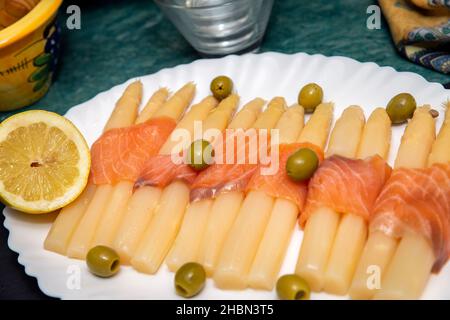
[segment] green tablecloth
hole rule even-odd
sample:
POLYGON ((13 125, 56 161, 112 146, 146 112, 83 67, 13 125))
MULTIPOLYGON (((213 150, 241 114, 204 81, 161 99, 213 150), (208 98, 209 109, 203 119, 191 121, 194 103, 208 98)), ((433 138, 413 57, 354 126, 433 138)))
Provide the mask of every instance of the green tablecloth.
MULTIPOLYGON (((37 108, 50 110, 63 114, 70 108, 117 84, 121 83, 132 77, 154 73, 162 68, 171 67, 201 58, 182 37, 151 0, 103 1, 92 1, 81 1, 81 30, 68 30, 65 25, 67 4, 63 5, 60 17, 63 33, 62 50, 59 71, 54 84, 45 98, 29 108, 37 108)), ((336 0, 332 1, 320 0, 308 1, 304 0, 275 0, 271 18, 260 52, 275 51, 287 53, 304 52, 312 54, 321 53, 328 56, 339 55, 351 57, 360 61, 372 61, 382 65, 389 65, 400 71, 412 71, 420 74, 428 80, 441 83, 450 81, 449 77, 411 63, 398 55, 391 40, 387 24, 383 19, 381 30, 368 30, 366 26, 368 15, 366 11, 368 6, 377 2, 368 0, 336 0)), ((13 113, 0 113, 1 120, 13 113)))

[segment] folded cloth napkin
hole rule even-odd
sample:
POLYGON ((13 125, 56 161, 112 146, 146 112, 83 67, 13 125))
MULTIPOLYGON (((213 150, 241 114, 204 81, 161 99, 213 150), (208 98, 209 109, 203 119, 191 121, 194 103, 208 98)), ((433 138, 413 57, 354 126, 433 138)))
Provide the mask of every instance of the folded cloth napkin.
POLYGON ((450 0, 379 0, 380 5, 390 28, 393 39, 400 53, 412 61, 445 74, 450 74, 450 0))

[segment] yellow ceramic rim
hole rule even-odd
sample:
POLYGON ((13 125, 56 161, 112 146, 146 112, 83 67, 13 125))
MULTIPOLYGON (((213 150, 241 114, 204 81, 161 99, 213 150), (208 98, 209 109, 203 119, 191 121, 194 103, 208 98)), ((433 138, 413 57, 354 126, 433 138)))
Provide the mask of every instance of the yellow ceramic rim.
POLYGON ((37 29, 49 20, 57 11, 63 0, 41 0, 28 14, 10 26, 0 31, 0 48, 3 48, 24 37, 32 32, 37 29))

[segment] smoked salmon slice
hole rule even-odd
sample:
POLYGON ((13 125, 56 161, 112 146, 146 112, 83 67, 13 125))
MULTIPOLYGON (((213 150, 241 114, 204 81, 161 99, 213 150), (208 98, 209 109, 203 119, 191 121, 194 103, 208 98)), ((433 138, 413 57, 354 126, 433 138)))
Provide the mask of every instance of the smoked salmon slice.
MULTIPOLYGON (((258 191, 262 191, 275 198, 281 198, 293 201, 297 206, 300 212, 303 210, 307 193, 308 181, 300 182, 295 182, 288 177, 286 170, 286 164, 288 159, 291 154, 302 148, 308 148, 314 151, 318 155, 319 162, 323 161, 323 152, 320 147, 310 143, 303 143, 280 144, 279 148, 279 154, 278 169, 275 174, 262 174, 262 170, 258 170, 252 177, 247 187, 247 191, 253 190, 258 191)), ((266 165, 264 166, 268 167, 271 165, 266 165)))
POLYGON ((351 159, 340 156, 332 156, 324 161, 311 179, 309 185, 309 189, 304 212, 300 216, 300 224, 303 228, 310 215, 321 207, 327 207, 332 209, 336 212, 345 213, 350 213, 359 215, 368 221, 373 206, 383 186, 391 174, 391 169, 383 159, 377 155, 363 160, 359 159, 351 159))
POLYGON ((143 123, 124 128, 111 129, 105 132, 93 145, 91 151, 92 162, 91 167, 91 179, 94 184, 114 184, 120 181, 136 181, 147 159, 151 156, 156 154, 162 146, 176 126, 175 120, 167 117, 162 117, 149 120, 143 123))
POLYGON ((269 158, 270 144, 270 136, 266 130, 259 130, 255 129, 241 130, 238 129, 234 130, 226 130, 225 135, 222 139, 218 139, 214 146, 214 163, 206 169, 200 172, 192 184, 190 194, 190 201, 196 201, 206 199, 214 198, 219 194, 224 192, 241 191, 245 191, 248 183, 253 175, 256 171, 261 160, 269 158))
POLYGON ((141 173, 135 184, 135 187, 148 186, 152 186, 162 188, 164 188, 176 180, 182 181, 189 185, 193 183, 198 173, 187 164, 183 162, 179 163, 169 155, 157 155, 149 158, 144 165, 141 173))
POLYGON ((393 237, 400 238, 408 230, 415 231, 428 239, 433 248, 436 259, 432 271, 437 273, 450 257, 450 163, 445 164, 435 164, 428 168, 413 169, 409 168, 402 168, 394 170, 379 196, 375 204, 372 215, 370 227, 370 231, 381 231, 393 237))

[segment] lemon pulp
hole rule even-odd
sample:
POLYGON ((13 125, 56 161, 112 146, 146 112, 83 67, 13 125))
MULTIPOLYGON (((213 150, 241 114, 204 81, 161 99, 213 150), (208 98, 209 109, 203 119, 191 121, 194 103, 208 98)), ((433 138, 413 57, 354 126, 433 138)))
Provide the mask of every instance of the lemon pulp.
MULTIPOLYGON (((36 213, 52 211, 67 204, 79 195, 86 184, 89 170, 89 151, 80 133, 69 121, 55 114, 51 114, 48 119, 42 116, 32 117, 34 121, 24 121, 25 125, 20 125, 21 122, 16 120, 14 125, 10 127, 0 143, 0 181, 2 185, 0 192, 5 203, 22 211, 36 213), (60 117, 63 121, 52 117, 60 117), (78 133, 78 137, 74 130, 78 133)), ((42 111, 35 111, 42 113, 49 113, 42 111)))

